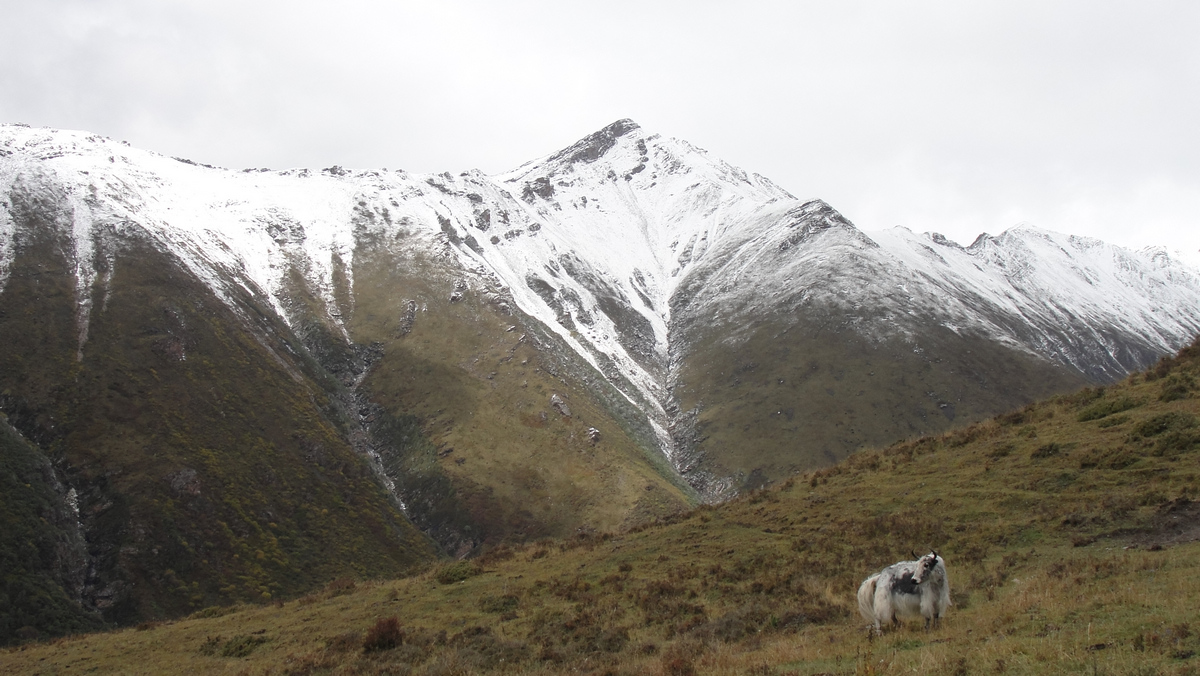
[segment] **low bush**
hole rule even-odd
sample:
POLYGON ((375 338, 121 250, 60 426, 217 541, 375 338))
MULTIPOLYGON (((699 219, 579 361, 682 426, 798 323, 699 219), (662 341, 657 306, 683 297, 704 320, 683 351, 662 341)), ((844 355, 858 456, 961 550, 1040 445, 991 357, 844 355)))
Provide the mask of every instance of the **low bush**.
POLYGON ((1166 378, 1162 384, 1159 396, 1159 401, 1168 402, 1183 399, 1188 397, 1195 384, 1194 380, 1189 374, 1173 374, 1166 378))
POLYGON ((500 596, 486 595, 480 598, 479 605, 481 611, 487 613, 501 614, 513 611, 517 609, 519 605, 519 599, 516 595, 510 594, 505 594, 500 596))
POLYGON ((401 628, 397 616, 379 619, 367 633, 363 640, 362 646, 364 654, 394 649, 404 643, 404 632, 401 628))
POLYGON ((1122 412, 1139 406, 1144 403, 1129 396, 1121 396, 1113 399, 1103 400, 1084 409, 1077 417, 1078 422, 1086 422, 1101 419, 1113 414, 1122 412))
POLYGON ((1059 455, 1063 450, 1063 446, 1056 442, 1051 442, 1038 447, 1032 452, 1030 457, 1034 459, 1043 459, 1059 455))
POLYGON ((473 561, 459 561, 444 565, 435 573, 435 580, 441 584, 451 584, 463 581, 481 573, 482 571, 479 565, 473 561))
POLYGON ((1134 436, 1146 438, 1158 435, 1168 431, 1176 431, 1188 429, 1196 426, 1197 418, 1193 414, 1172 411, 1147 419, 1136 426, 1133 431, 1134 436))
POLYGON ((263 635, 238 635, 226 640, 221 635, 207 637, 198 650, 201 655, 234 658, 242 658, 248 656, 259 646, 270 640, 263 635))

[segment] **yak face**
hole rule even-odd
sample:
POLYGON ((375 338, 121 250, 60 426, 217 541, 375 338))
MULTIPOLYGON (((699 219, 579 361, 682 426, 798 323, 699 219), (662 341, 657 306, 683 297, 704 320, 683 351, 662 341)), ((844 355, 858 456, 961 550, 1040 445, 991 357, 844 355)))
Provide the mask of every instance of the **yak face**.
POLYGON ((893 581, 891 589, 894 593, 920 595, 919 580, 915 578, 913 572, 905 572, 893 581))
POLYGON ((913 576, 913 580, 915 584, 919 584, 925 581, 929 575, 933 572, 936 567, 938 560, 938 556, 936 552, 932 552, 920 558, 917 562, 916 571, 913 576))

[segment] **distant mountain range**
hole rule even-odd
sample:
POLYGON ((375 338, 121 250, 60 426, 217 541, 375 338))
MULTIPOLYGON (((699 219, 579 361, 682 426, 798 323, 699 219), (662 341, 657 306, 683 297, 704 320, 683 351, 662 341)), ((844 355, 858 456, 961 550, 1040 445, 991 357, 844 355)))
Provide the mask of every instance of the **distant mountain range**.
POLYGON ((146 152, 94 134, 0 125, 0 372, 6 456, 28 496, 2 498, 28 527, 33 548, 0 542, 29 589, 54 589, 67 627, 77 606, 116 622, 174 614, 216 603, 294 594, 340 575, 391 575, 421 567, 437 555, 468 556, 499 543, 626 527, 838 461, 856 450, 990 416, 1052 393, 1116 379, 1188 344, 1200 331, 1200 272, 1159 249, 1132 250, 1022 225, 964 248, 939 236, 896 229, 864 234, 824 201, 800 199, 683 141, 664 138, 623 119, 550 156, 497 176, 321 169, 232 171, 146 152))

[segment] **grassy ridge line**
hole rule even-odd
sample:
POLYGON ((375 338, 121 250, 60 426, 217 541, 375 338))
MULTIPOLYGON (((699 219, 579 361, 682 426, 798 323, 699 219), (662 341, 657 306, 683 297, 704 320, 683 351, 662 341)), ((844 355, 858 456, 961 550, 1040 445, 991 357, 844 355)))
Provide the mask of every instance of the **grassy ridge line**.
POLYGON ((857 454, 836 467, 808 474, 719 507, 707 507, 618 535, 600 535, 494 551, 475 563, 449 564, 425 575, 396 581, 332 585, 320 594, 273 606, 235 608, 218 617, 201 617, 129 631, 80 637, 0 654, 0 661, 15 672, 42 673, 91 669, 145 673, 186 662, 197 672, 293 673, 714 673, 810 674, 825 673, 1195 673, 1200 645, 1193 607, 1200 596, 1200 546, 1192 541, 1199 473, 1196 383, 1200 349, 1195 347, 1113 387, 1061 396, 961 430, 857 454), (948 559, 955 606, 941 629, 931 633, 906 628, 869 641, 853 608, 853 590, 867 573, 925 547, 935 547, 948 559))

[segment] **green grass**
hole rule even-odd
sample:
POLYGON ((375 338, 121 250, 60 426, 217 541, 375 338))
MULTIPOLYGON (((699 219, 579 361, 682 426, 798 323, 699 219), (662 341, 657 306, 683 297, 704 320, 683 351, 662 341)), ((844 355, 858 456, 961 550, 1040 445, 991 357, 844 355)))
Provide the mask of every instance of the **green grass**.
POLYGON ((1165 435, 1188 432, 1200 406, 1194 390, 1163 400, 1159 396, 1174 375, 1194 376, 1200 368, 1200 349, 1192 346, 1180 357, 1111 387, 1061 396, 968 427, 859 453, 835 467, 804 474, 720 506, 707 506, 629 530, 492 549, 467 574, 445 567, 412 578, 345 585, 285 603, 237 608, 226 614, 35 645, 0 656, 16 672, 152 670, 186 662, 199 673, 239 670, 252 674, 367 673, 859 674, 960 673, 1193 674, 1200 665, 1200 635, 1193 610, 1200 597, 1200 543, 1193 541, 1200 482, 1199 442, 1182 437, 1162 449, 1165 435), (926 548, 936 548, 947 560, 955 604, 939 629, 927 633, 914 624, 871 639, 854 607, 854 590, 869 573, 926 548), (1129 396, 1144 401, 1122 425, 1103 427, 1101 419, 1080 422, 1080 412, 1099 402, 1129 396), (220 650, 239 637, 262 637, 249 654, 237 659, 202 653, 220 650), (1124 453, 1131 462, 1095 462, 1124 453))
POLYGON ((903 338, 868 340, 849 327, 839 325, 841 312, 828 308, 806 308, 804 315, 767 320, 741 329, 745 338, 731 343, 726 326, 708 333, 692 329, 692 349, 674 388, 683 411, 696 411, 692 439, 685 439, 700 457, 700 466, 716 475, 738 477, 739 488, 751 490, 793 474, 832 465, 860 449, 891 443, 898 439, 943 432, 1085 384, 1085 379, 985 339, 964 337, 937 325, 918 338, 923 350, 914 350, 915 343, 903 338))

